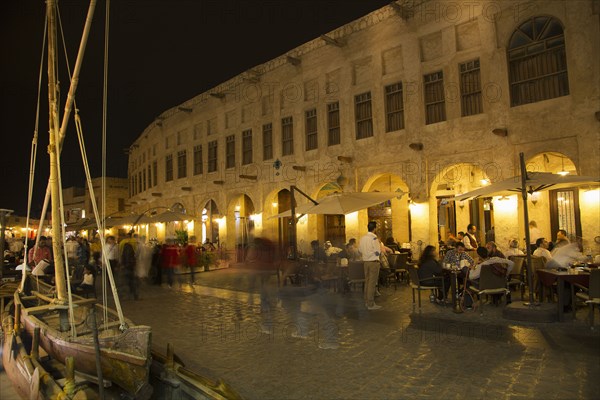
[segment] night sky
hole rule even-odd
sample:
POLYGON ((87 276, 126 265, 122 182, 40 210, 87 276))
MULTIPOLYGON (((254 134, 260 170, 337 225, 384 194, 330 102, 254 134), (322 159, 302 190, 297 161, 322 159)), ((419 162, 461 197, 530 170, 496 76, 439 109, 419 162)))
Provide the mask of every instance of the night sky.
MULTIPOLYGON (((258 1, 252 0, 124 0, 112 0, 111 4, 108 70, 107 151, 107 176, 127 177, 127 157, 124 152, 151 122, 164 111, 185 101, 252 67, 265 62, 359 17, 388 4, 388 0, 285 0, 258 1)), ((0 37, 2 52, 0 71, 3 184, 0 199, 0 208, 14 209, 17 215, 25 215, 27 208, 27 191, 29 176, 29 162, 35 124, 38 81, 42 51, 45 5, 43 0, 10 0, 4 3, 0 15, 0 37)), ((100 0, 97 5, 76 98, 82 121, 92 178, 101 176, 102 99, 103 84, 105 1, 100 0)), ((47 69, 45 59, 43 65, 38 151, 36 164, 32 216, 38 218, 48 178, 48 154, 47 69)), ((88 5, 84 0, 59 0, 59 7, 70 64, 74 65, 88 5)), ((62 155, 62 187, 85 186, 84 172, 72 116, 62 155)), ((62 47, 59 42, 61 94, 64 100, 69 88, 62 47)))

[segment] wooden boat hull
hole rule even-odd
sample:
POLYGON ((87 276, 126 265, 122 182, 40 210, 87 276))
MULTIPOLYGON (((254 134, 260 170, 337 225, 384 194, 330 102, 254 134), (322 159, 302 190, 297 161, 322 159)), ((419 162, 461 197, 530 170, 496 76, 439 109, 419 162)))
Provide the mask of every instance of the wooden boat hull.
MULTIPOLYGON (((151 363, 150 347, 151 343, 151 326, 130 326, 122 333, 113 322, 112 327, 99 334, 101 367, 104 379, 109 380, 125 390, 137 399, 149 399, 152 393, 152 388, 149 383, 149 375, 151 363)), ((15 292, 14 298, 15 304, 21 304, 21 323, 25 331, 31 336, 36 326, 40 328, 40 345, 50 356, 63 363, 67 357, 74 357, 76 370, 92 375, 97 375, 96 362, 96 353, 93 337, 90 330, 80 336, 71 337, 71 332, 61 332, 54 324, 50 325, 47 321, 53 319, 58 320, 58 311, 53 309, 52 304, 38 305, 39 300, 15 292)), ((98 316, 103 314, 105 308, 96 304, 89 304, 90 300, 77 297, 74 301, 80 311, 85 307, 96 307, 98 316)), ((115 317, 114 310, 106 309, 108 313, 115 317)))

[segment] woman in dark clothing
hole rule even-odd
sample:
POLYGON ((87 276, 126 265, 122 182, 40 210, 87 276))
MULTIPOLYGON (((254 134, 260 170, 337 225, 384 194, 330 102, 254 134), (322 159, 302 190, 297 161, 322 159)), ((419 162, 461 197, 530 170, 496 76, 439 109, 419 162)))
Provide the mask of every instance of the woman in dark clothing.
POLYGON ((438 300, 442 301, 447 297, 447 293, 450 287, 450 279, 449 275, 443 273, 443 269, 437 258, 437 251, 435 247, 431 245, 425 247, 419 261, 418 273, 422 286, 436 286, 439 288, 437 296, 438 300), (443 277, 443 287, 442 284, 442 279, 434 279, 432 278, 443 277))

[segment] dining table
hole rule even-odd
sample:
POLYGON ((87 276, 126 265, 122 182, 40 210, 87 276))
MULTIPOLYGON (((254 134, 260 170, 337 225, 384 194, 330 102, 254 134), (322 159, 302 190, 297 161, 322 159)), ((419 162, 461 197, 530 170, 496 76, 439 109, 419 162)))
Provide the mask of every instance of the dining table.
POLYGON ((575 313, 576 309, 575 304, 574 285, 575 283, 585 287, 589 287, 590 273, 580 268, 568 268, 560 270, 552 269, 542 269, 536 270, 537 275, 543 289, 544 288, 553 287, 554 283, 556 283, 557 293, 557 312, 558 320, 562 322, 565 320, 564 304, 565 296, 565 282, 569 283, 570 289, 570 293, 569 294, 571 302, 572 317, 575 318, 575 313))

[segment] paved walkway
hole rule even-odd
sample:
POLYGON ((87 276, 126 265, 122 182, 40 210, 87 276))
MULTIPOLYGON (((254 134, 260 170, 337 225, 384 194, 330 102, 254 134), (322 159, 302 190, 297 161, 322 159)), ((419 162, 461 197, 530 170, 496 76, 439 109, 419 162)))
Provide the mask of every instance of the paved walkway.
POLYGON ((196 274, 196 284, 182 283, 171 288, 143 285, 141 301, 123 299, 124 314, 137 323, 153 326, 153 343, 164 351, 168 342, 175 346, 175 351, 190 369, 212 379, 221 378, 246 399, 463 399, 515 399, 600 399, 600 327, 591 332, 584 319, 588 310, 580 310, 576 321, 546 324, 518 324, 502 319, 502 308, 490 304, 484 305, 484 316, 475 311, 455 315, 450 308, 430 303, 424 292, 422 312, 413 312, 411 289, 405 285, 384 288, 377 302, 384 308, 376 311, 366 311, 359 290, 344 294, 307 288, 289 287, 278 288, 274 276, 269 279, 261 296, 260 279, 247 271, 232 268, 196 274))

